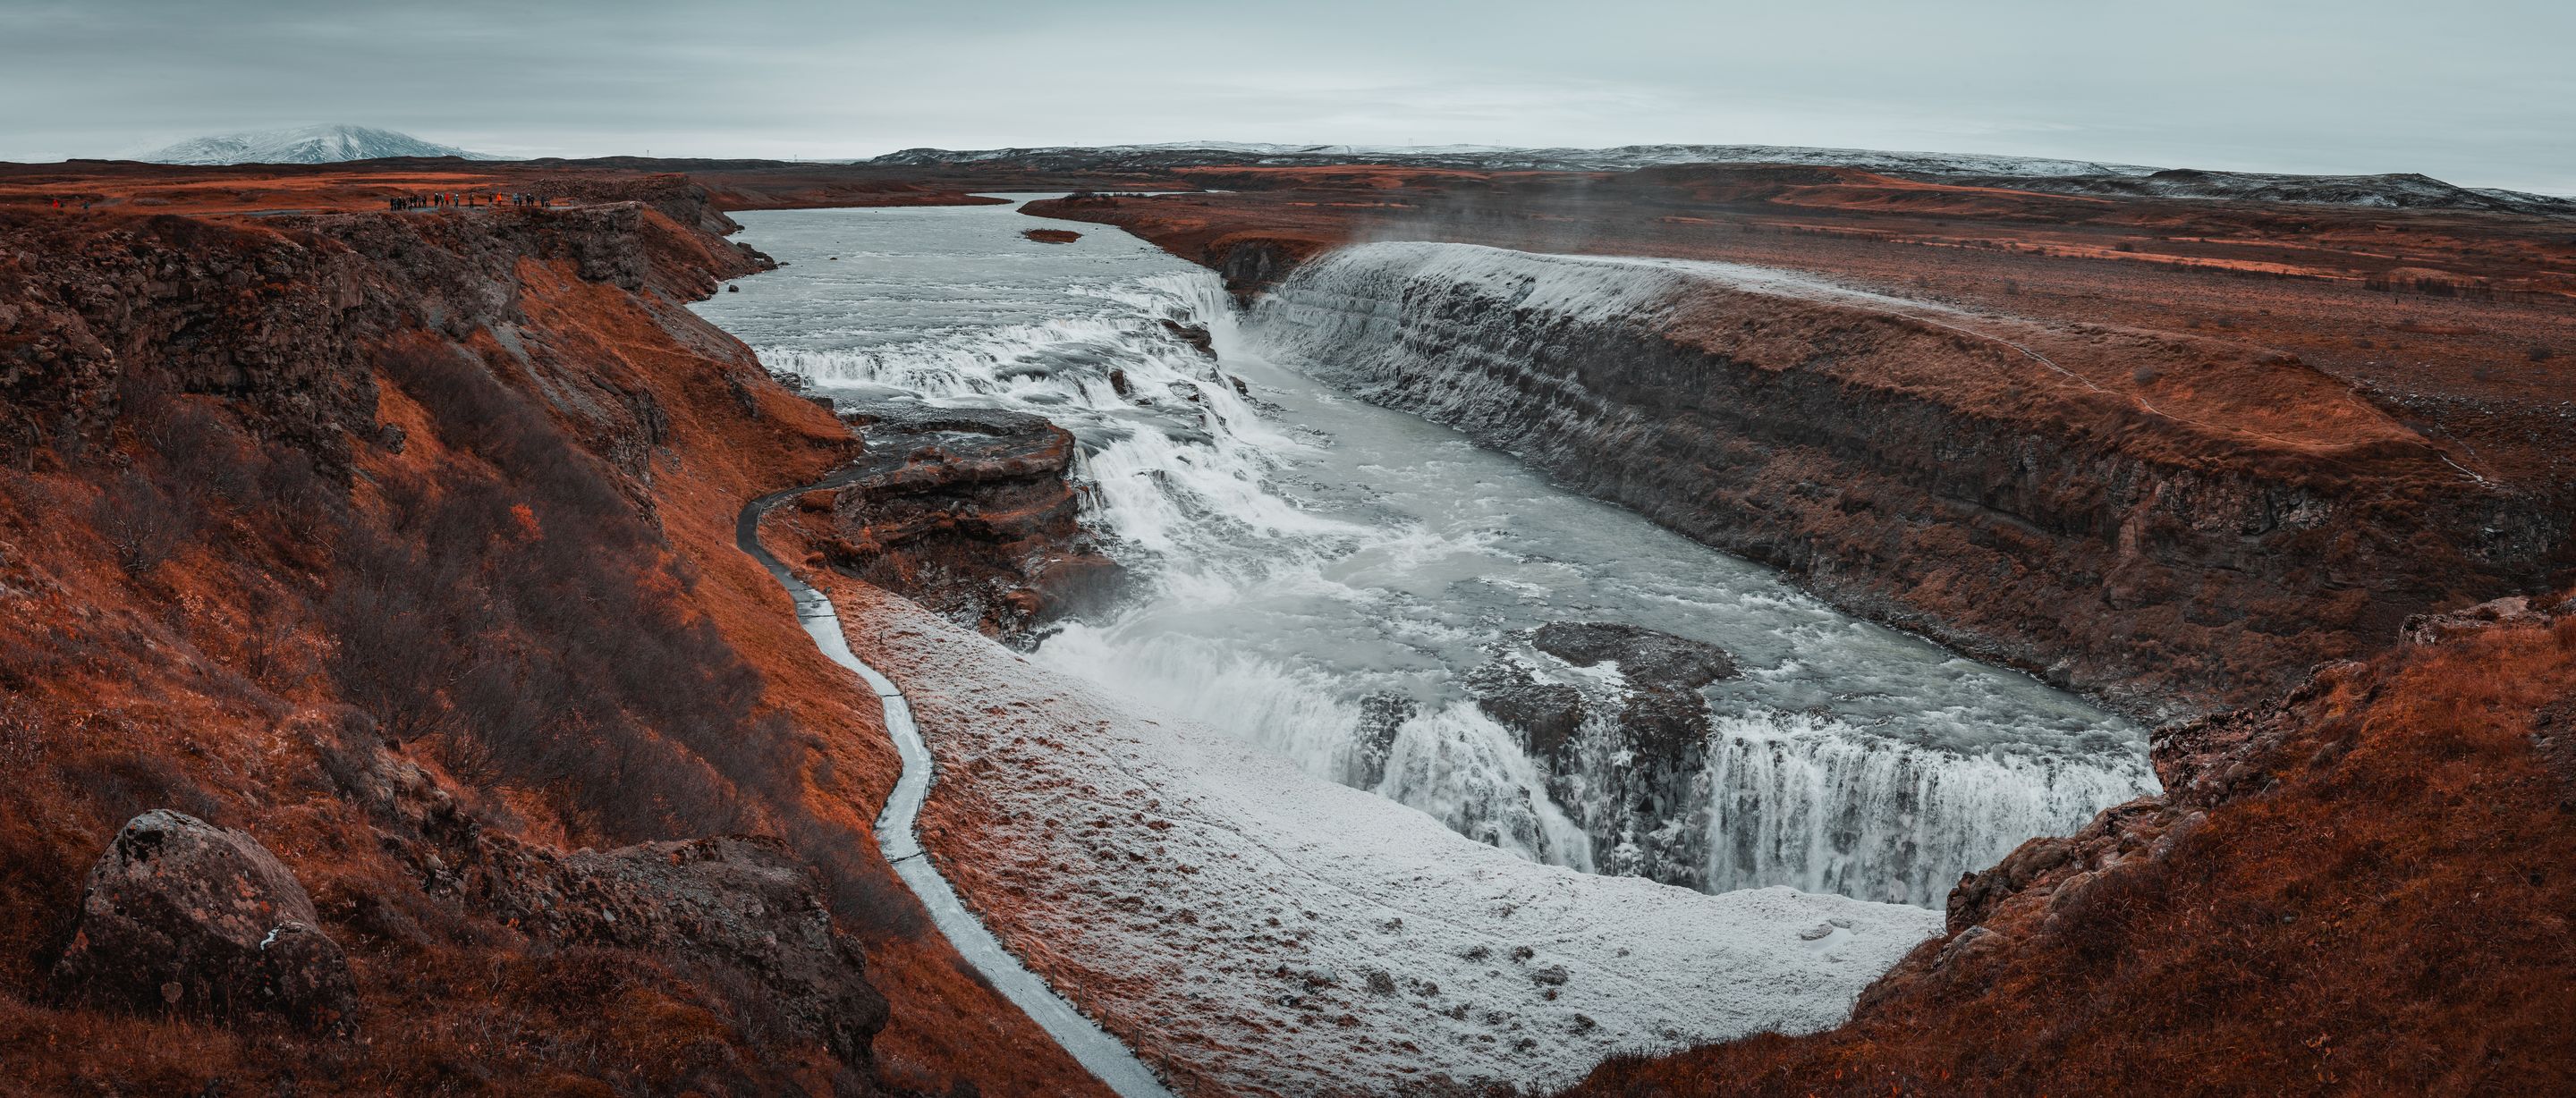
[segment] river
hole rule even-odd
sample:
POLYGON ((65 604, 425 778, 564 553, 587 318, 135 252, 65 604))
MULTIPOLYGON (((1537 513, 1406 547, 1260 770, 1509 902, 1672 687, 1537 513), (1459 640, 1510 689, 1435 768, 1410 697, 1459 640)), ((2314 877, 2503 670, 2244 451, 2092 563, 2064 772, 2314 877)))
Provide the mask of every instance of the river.
POLYGON ((1321 777, 1370 789, 1525 858, 1587 870, 1638 874, 1712 891, 1775 884, 1938 908, 1961 871, 1990 865, 2026 837, 2070 831, 2100 808, 2155 789, 2140 728, 2068 694, 1837 611, 1759 566, 1704 547, 1628 512, 1562 491, 1513 459, 1411 416, 1365 404, 1323 383, 1293 311, 1235 311, 1210 274, 1109 227, 1031 219, 1006 206, 745 212, 741 239, 789 264, 698 306, 704 316, 841 402, 909 401, 1008 408, 1047 415, 1083 440, 1088 520, 1137 579, 1117 607, 1054 627, 1035 644, 1034 657, 1138 701, 1273 750, 1321 777), (1626 776, 1655 768, 1620 725, 1638 689, 1613 664, 1569 662, 1532 644, 1532 631, 1552 623, 1615 623, 1717 646, 1741 672, 1690 691, 1690 746, 1662 788, 1640 792, 1626 776), (1582 726, 1551 756, 1476 703, 1473 686, 1497 673, 1581 701, 1582 726), (1037 226, 1077 230, 1071 245, 1024 240, 1037 226), (1209 332, 1214 360, 1190 342, 1193 326, 1209 332))

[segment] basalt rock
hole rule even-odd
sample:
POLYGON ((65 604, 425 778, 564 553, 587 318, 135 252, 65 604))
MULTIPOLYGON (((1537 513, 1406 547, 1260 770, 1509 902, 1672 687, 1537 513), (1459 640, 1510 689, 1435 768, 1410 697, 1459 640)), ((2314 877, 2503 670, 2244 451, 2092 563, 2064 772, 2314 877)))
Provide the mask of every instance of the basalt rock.
POLYGON ((1575 491, 1621 504, 1699 541, 1773 565, 1835 603, 2160 721, 2202 715, 2276 696, 2318 663, 2382 649, 2406 616, 2536 583, 2563 559, 2569 519, 2534 496, 2464 475, 2430 442, 2361 402, 2350 387, 2279 353, 2176 336, 1952 317, 1876 300, 1675 274, 1671 268, 1439 245, 1370 244, 1307 260, 1251 239, 1218 238, 1207 261, 1234 284, 1266 289, 1249 323, 1336 386, 1507 449, 1575 491), (2056 362, 2083 360, 2120 386, 2151 362, 2207 379, 2212 407, 2261 427, 2235 432, 2171 410, 2172 394, 2133 398, 2056 362), (2283 403, 2321 408, 2314 436, 2279 440, 2264 410, 2283 403))
POLYGON ((1076 446, 1071 434, 1040 417, 1010 411, 880 406, 848 415, 861 428, 868 448, 858 463, 842 474, 830 508, 837 539, 826 546, 827 563, 878 586, 901 593, 951 619, 1007 641, 1021 639, 1045 622, 1112 599, 1121 573, 1079 524, 1080 498, 1071 474, 1076 446))
POLYGON ((1210 330, 1204 325, 1185 323, 1170 319, 1160 321, 1162 327, 1175 337, 1206 355, 1214 356, 1213 339, 1210 330))
POLYGON ((345 954, 320 928, 313 902, 294 875, 251 836, 172 811, 155 809, 130 820, 89 874, 75 938, 52 972, 54 992, 69 1003, 147 1011, 171 1010, 223 1018, 265 1013, 316 1031, 345 1032, 354 1026, 355 985, 345 954))
POLYGON ((561 853, 501 832, 421 766, 362 737, 331 753, 329 768, 342 793, 366 807, 377 822, 380 844, 414 875, 430 896, 492 914, 548 945, 630 949, 675 967, 724 973, 712 985, 731 989, 735 1011, 765 1016, 788 1032, 820 1042, 845 1063, 863 1067, 872 1062, 872 1039, 888 1020, 888 1004, 866 977, 866 964, 855 942, 835 927, 815 873, 774 837, 735 835, 561 853))
POLYGON ((1360 788, 1374 788, 1383 780, 1387 761, 1401 726, 1419 713, 1419 705, 1414 699, 1400 694, 1381 692, 1363 697, 1357 735, 1355 739, 1360 788))
POLYGON ((1525 635, 1531 649, 1581 669, 1613 662, 1619 675, 1616 687, 1591 691, 1566 683, 1541 682, 1529 666, 1504 654, 1466 675, 1464 685, 1486 715, 1518 733, 1524 748, 1546 773, 1551 794, 1593 838, 1596 868, 1691 887, 1706 883, 1708 791, 1705 774, 1711 725, 1700 688, 1738 673, 1732 658, 1713 645, 1633 625, 1597 623, 1551 623, 1525 635))
POLYGON ((1534 758, 1551 759, 1558 757, 1587 715, 1582 691, 1562 683, 1539 683, 1525 666, 1506 660, 1495 660, 1470 671, 1462 681, 1484 714, 1519 734, 1524 749, 1534 758))

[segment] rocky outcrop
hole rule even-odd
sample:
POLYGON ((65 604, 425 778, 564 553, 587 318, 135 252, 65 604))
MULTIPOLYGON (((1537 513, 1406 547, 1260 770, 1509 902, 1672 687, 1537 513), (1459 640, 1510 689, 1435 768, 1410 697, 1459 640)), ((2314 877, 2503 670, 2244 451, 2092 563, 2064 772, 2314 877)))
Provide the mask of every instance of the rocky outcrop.
MULTIPOLYGON (((706 204, 704 191, 674 178, 595 187, 594 205, 554 210, 493 208, 462 216, 343 213, 276 217, 254 227, 163 215, 107 224, 0 213, 0 230, 27 249, 0 249, 0 457, 24 466, 100 444, 111 426, 137 403, 201 394, 230 401, 256 436, 314 454, 325 472, 346 473, 349 440, 375 438, 376 378, 367 361, 391 342, 423 336, 461 341, 489 332, 509 350, 529 320, 520 297, 519 264, 562 262, 579 278, 674 301, 705 296, 718 281, 772 266, 761 254, 701 233, 735 227, 706 204)), ((635 475, 654 440, 623 448, 598 444, 612 437, 652 436, 660 413, 636 390, 558 376, 538 380, 560 411, 601 451, 635 475)))
POLYGON ((1072 477, 1076 448, 1072 434, 1035 415, 997 410, 878 406, 847 413, 861 429, 867 450, 856 464, 831 478, 832 488, 809 494, 799 508, 829 514, 833 535, 824 545, 826 563, 877 586, 899 592, 951 619, 1007 641, 1021 639, 1046 622, 1114 597, 1120 571, 1079 526, 1080 498, 1072 477))
POLYGON ((633 950, 679 969, 722 973, 712 986, 733 989, 735 1011, 761 1017, 800 1039, 819 1042, 845 1063, 863 1069, 873 1060, 872 1040, 889 1019, 886 1001, 869 982, 858 943, 835 927, 815 872, 774 837, 734 835, 562 853, 513 838, 424 768, 364 735, 346 737, 329 755, 330 775, 345 795, 365 806, 379 823, 379 839, 431 896, 494 915, 531 938, 554 947, 584 946, 633 950))
POLYGON ((75 938, 51 973, 55 994, 70 1003, 144 1011, 168 1010, 225 1019, 268 1014, 320 1032, 346 1032, 355 1028, 356 987, 341 946, 323 932, 313 902, 293 873, 251 836, 172 811, 154 809, 128 822, 89 873, 75 938))
POLYGON ((1467 674, 1464 683, 1483 713, 1519 734, 1524 749, 1545 771, 1551 796, 1593 837, 1593 862, 1602 872, 1642 876, 1687 887, 1705 888, 1709 857, 1707 753, 1711 735, 1708 706, 1697 691, 1738 672, 1730 656, 1713 645, 1624 623, 1558 622, 1528 632, 1529 648, 1577 669, 1613 665, 1617 684, 1586 689, 1566 682, 1542 682, 1529 666, 1507 653, 1467 674))

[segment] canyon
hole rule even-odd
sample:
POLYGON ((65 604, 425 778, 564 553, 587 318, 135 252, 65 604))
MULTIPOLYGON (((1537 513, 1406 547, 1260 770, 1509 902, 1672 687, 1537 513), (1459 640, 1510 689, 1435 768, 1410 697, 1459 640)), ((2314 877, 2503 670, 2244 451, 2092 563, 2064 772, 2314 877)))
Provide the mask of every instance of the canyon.
POLYGON ((41 1091, 410 1090, 457 1078, 488 1092, 1102 1093, 1105 1085, 952 946, 889 857, 924 856, 999 944, 1178 1093, 1867 1093, 2409 1090, 2542 1093, 2567 1085, 2568 877, 2576 424, 2562 353, 2576 353, 2576 241, 2561 214, 2479 206, 2403 209, 1888 174, 1840 164, 1669 166, 1614 173, 1395 163, 956 163, 607 162, 0 170, 0 552, 7 726, 5 1071, 41 1091), (801 484, 746 535, 835 607, 847 650, 903 687, 934 772, 911 851, 871 831, 904 769, 879 698, 820 651, 768 570, 733 545, 745 503, 801 484), (181 903, 141 931, 109 904, 153 858, 262 884, 205 926, 181 903), (429 189, 546 192, 557 205, 388 212, 385 196, 429 189), (158 941, 187 942, 181 970, 110 978, 158 941), (1251 665, 1281 621, 1309 636, 1300 659, 1251 665), (970 294, 904 272, 957 260, 970 294), (68 192, 102 205, 61 214, 29 200, 68 192), (1614 544, 1626 571, 1565 569, 1614 544))

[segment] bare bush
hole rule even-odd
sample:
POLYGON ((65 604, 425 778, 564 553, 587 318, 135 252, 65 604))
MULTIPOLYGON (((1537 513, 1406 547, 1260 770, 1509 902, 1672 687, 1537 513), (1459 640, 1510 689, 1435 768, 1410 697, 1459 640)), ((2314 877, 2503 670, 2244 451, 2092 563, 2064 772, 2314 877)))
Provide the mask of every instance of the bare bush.
POLYGON ((172 497, 150 478, 133 470, 125 470, 102 484, 102 494, 90 513, 93 525, 120 565, 132 575, 146 574, 178 551, 195 531, 198 520, 191 504, 172 497))

